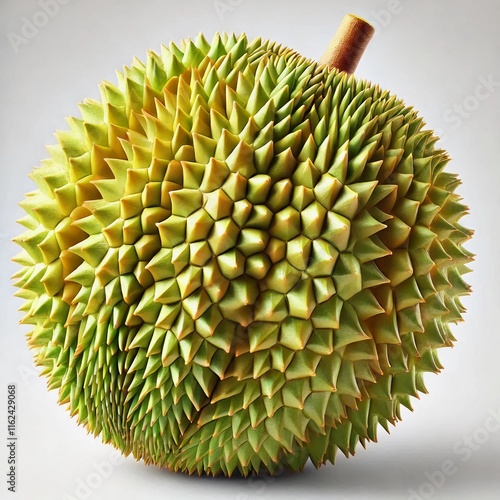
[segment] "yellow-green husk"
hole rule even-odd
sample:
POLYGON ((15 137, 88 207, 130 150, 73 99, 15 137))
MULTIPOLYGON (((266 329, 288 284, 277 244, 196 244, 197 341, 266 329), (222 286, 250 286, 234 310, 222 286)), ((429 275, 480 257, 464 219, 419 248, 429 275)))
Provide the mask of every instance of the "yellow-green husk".
POLYGON ((453 344, 449 323, 460 321, 464 310, 458 298, 470 291, 462 276, 472 255, 461 246, 472 234, 458 223, 467 210, 455 192, 460 180, 444 169, 449 159, 415 111, 386 90, 321 65, 273 42, 217 34, 210 44, 202 37, 147 54, 146 65, 137 60, 119 76, 118 86, 106 82, 101 85, 102 102, 87 100, 80 105, 81 118, 68 118, 70 130, 57 133, 58 144, 49 148, 50 158, 31 174, 38 187, 21 204, 27 214, 20 222, 27 228, 15 241, 24 249, 16 258, 21 267, 16 275, 26 323, 34 325, 28 339, 51 389, 59 390, 59 400, 95 435, 146 462, 191 473, 224 474, 276 473, 283 467, 299 471, 310 457, 315 466, 334 460, 337 450, 350 455, 358 442, 375 441, 379 424, 386 429, 400 418, 401 405, 411 409, 411 398, 424 391, 423 374, 441 369, 435 350, 453 344))

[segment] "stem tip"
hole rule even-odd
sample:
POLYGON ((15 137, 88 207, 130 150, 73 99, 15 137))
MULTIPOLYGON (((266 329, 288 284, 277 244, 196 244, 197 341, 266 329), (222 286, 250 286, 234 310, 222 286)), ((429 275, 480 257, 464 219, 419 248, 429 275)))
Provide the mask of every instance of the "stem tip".
POLYGON ((355 70, 367 46, 374 34, 375 30, 368 22, 354 15, 348 14, 343 19, 338 29, 326 51, 320 60, 320 64, 325 64, 331 69, 336 68, 339 70, 352 74, 355 70))

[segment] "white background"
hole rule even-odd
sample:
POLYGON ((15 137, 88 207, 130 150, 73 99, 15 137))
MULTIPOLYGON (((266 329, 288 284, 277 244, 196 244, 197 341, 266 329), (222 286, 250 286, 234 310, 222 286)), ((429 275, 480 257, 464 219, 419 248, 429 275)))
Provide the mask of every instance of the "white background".
POLYGON ((500 307, 498 288, 499 268, 498 230, 500 170, 500 132, 497 126, 500 108, 500 34, 498 27, 500 4, 499 0, 418 0, 334 0, 266 0, 185 0, 176 3, 165 0, 66 0, 55 16, 23 43, 14 35, 22 36, 23 24, 41 13, 39 0, 0 0, 0 22, 0 270, 0 497, 26 500, 113 499, 216 499, 220 500, 329 498, 342 499, 476 498, 486 500, 500 497, 500 431, 484 431, 492 411, 500 418, 500 340, 497 317, 500 307), (469 310, 465 322, 453 329, 459 343, 441 354, 445 372, 426 378, 430 394, 415 402, 415 413, 405 412, 403 421, 387 435, 380 430, 380 442, 359 450, 356 457, 316 470, 310 465, 302 475, 254 480, 190 477, 144 466, 130 457, 97 473, 95 467, 118 456, 112 448, 89 436, 56 403, 56 394, 46 392, 45 380, 37 376, 24 336, 29 329, 18 325, 20 300, 14 299, 9 277, 17 268, 8 260, 18 251, 9 240, 22 230, 13 222, 23 214, 17 203, 34 185, 26 175, 46 155, 44 144, 54 143, 52 132, 66 127, 64 116, 78 114, 76 103, 87 97, 99 98, 97 83, 104 79, 115 81, 114 69, 130 63, 133 55, 143 58, 148 48, 159 50, 160 44, 195 36, 201 30, 210 38, 215 31, 231 31, 275 39, 313 58, 319 58, 344 14, 352 12, 376 24, 377 32, 356 74, 380 84, 419 109, 430 127, 438 130, 454 160, 447 168, 460 174, 464 183, 460 190, 472 213, 463 221, 477 231, 468 248, 478 256, 468 277, 475 293, 464 301, 469 310), (18 493, 7 492, 5 443, 7 384, 13 382, 18 386, 18 493), (438 471, 449 461, 454 473, 444 478, 438 471))

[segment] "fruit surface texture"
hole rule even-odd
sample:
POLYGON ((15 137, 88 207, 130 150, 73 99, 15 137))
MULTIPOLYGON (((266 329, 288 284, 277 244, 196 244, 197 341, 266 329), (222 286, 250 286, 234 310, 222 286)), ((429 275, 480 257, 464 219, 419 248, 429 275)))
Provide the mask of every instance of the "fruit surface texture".
POLYGON ((411 399, 425 390, 423 373, 440 371, 436 350, 455 342, 448 324, 460 321, 464 310, 459 298, 470 291, 462 276, 473 256, 461 245, 473 234, 458 222, 468 211, 455 191, 460 181, 445 168, 449 160, 415 110, 379 87, 314 62, 274 42, 217 34, 210 43, 201 36, 148 54, 145 64, 136 59, 119 75, 117 84, 101 83, 102 101, 86 100, 80 106, 81 118, 68 118, 69 130, 56 133, 58 145, 49 147, 50 157, 31 173, 38 188, 23 199, 25 231, 15 240, 23 249, 15 260, 21 265, 15 277, 27 324, 33 325, 27 339, 49 384, 79 423, 125 453, 175 471, 224 475, 301 470, 309 458, 316 467, 335 458, 337 451, 352 455, 358 442, 376 441, 379 425, 387 430, 400 419, 402 406, 411 408, 411 399))

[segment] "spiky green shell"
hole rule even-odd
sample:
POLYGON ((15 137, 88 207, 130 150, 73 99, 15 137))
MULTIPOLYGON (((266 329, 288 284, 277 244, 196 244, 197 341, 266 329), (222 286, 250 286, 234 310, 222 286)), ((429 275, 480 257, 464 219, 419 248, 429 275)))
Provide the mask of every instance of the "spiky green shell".
POLYGON ((16 259, 22 266, 17 275, 18 295, 24 298, 25 323, 34 325, 29 341, 52 389, 58 389, 60 401, 95 435, 146 462, 192 473, 224 474, 301 469, 309 457, 316 466, 334 460, 337 449, 352 455, 357 442, 375 441, 378 424, 386 429, 400 418, 400 407, 425 390, 422 374, 440 370, 436 349, 453 343, 448 323, 459 321, 463 310, 458 297, 469 292, 461 276, 472 256, 460 246, 472 233, 457 223, 466 211, 455 191, 458 177, 443 170, 448 158, 416 113, 387 91, 318 64, 272 42, 217 34, 210 44, 202 37, 149 54, 145 65, 137 60, 119 76, 118 86, 102 83, 102 102, 88 100, 80 105, 82 118, 69 118, 70 131, 56 133, 59 143, 49 149, 51 157, 31 174, 38 186, 21 204, 28 214, 21 222, 28 228, 16 241, 25 249, 16 259))

